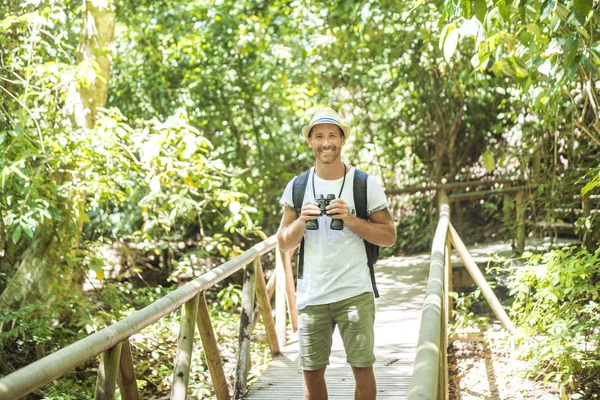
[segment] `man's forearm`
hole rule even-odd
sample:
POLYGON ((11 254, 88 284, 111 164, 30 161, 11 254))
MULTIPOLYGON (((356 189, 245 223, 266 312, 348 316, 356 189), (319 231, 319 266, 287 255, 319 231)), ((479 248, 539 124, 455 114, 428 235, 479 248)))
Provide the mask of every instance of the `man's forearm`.
POLYGON ((281 250, 285 251, 289 251, 295 249, 300 243, 304 235, 306 227, 306 223, 299 217, 286 227, 280 227, 277 236, 279 246, 281 250))
POLYGON ((346 223, 346 226, 356 233, 362 238, 373 244, 385 247, 390 247, 394 245, 396 238, 396 230, 393 222, 383 223, 379 223, 362 219, 354 216, 351 220, 346 223))

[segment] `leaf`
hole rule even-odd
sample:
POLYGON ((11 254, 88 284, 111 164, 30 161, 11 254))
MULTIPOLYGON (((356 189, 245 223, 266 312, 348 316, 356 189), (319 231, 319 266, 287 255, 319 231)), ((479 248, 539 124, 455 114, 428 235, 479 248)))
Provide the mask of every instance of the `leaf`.
POLYGON ((412 8, 409 10, 409 14, 410 13, 423 4, 425 0, 416 0, 412 8))
POLYGON ((12 240, 14 244, 17 244, 21 236, 22 230, 21 232, 21 227, 22 226, 18 225, 12 235, 12 240))
POLYGON ((570 11, 565 5, 558 3, 555 8, 555 14, 559 16, 560 19, 565 20, 568 18, 570 11))
POLYGON ((510 17, 508 8, 504 0, 499 0, 497 4, 498 4, 498 10, 503 19, 507 22, 510 22, 510 17))
POLYGON ((540 19, 543 21, 552 17, 552 12, 555 6, 556 0, 546 0, 542 6, 541 8, 541 12, 540 19))
POLYGON ((542 74, 548 77, 552 68, 552 65, 549 59, 547 59, 538 67, 538 71, 542 74))
POLYGON ((586 195, 586 194, 597 186, 600 185, 600 173, 598 173, 594 178, 593 180, 589 182, 582 188, 581 193, 582 195, 586 195))
POLYGON ((573 3, 572 8, 576 11, 584 15, 585 16, 592 10, 593 6, 593 0, 574 0, 573 3))
POLYGON ((459 34, 458 30, 454 29, 449 32, 444 42, 443 49, 444 57, 447 62, 451 62, 450 61, 456 50, 458 44, 459 34))
POLYGON ((239 214, 241 208, 241 204, 238 202, 231 202, 229 206, 230 211, 235 215, 239 214))
POLYGON ((161 189, 160 178, 157 176, 155 176, 151 179, 150 184, 150 188, 152 193, 160 193, 161 189))
POLYGON ((463 10, 462 15, 466 18, 468 19, 471 18, 471 0, 461 0, 462 10, 463 10))
POLYGON ((484 165, 488 173, 491 173, 494 169, 495 164, 493 155, 488 151, 482 155, 484 165))
POLYGON ((475 14, 478 20, 479 19, 483 24, 486 15, 487 13, 487 4, 486 0, 475 0, 474 5, 475 14))
POLYGON ((518 57, 512 57, 510 58, 513 64, 516 75, 516 77, 521 78, 525 77, 529 75, 528 72, 527 68, 524 62, 518 57))
POLYGON ((28 224, 21 222, 20 227, 21 225, 22 230, 25 232, 26 236, 32 239, 33 237, 33 232, 31 228, 28 224))
POLYGON ((104 270, 101 268, 96 271, 95 270, 96 279, 100 280, 98 281, 103 281, 104 279, 104 270))

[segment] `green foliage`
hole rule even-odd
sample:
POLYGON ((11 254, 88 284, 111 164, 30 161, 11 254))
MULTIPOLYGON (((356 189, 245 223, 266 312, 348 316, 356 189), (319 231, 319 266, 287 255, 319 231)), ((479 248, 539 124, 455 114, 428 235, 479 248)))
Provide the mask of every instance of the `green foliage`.
POLYGON ((487 304, 481 293, 481 290, 478 286, 475 290, 467 292, 452 292, 452 296, 454 300, 453 320, 450 328, 451 332, 463 331, 472 332, 481 332, 486 330, 489 325, 489 317, 480 315, 480 313, 476 311, 481 309, 483 307, 487 307, 487 304))
POLYGON ((508 285, 510 292, 515 298, 511 314, 524 336, 521 348, 522 356, 530 362, 532 369, 531 373, 547 380, 552 379, 569 392, 587 396, 599 391, 598 383, 600 379, 600 361, 597 350, 600 345, 600 335, 598 331, 600 324, 600 249, 593 253, 575 248, 565 248, 542 254, 524 253, 525 265, 512 267, 508 285))
POLYGON ((226 311, 234 309, 238 309, 241 303, 242 296, 242 292, 240 284, 229 284, 228 286, 218 292, 217 297, 220 308, 226 311))

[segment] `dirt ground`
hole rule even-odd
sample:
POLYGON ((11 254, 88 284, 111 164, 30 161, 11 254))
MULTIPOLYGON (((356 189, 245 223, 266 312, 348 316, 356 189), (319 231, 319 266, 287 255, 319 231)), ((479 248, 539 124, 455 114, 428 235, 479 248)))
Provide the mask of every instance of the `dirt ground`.
POLYGON ((449 373, 449 400, 516 400, 527 399, 550 400, 559 400, 558 392, 555 385, 551 383, 535 382, 522 377, 520 373, 524 368, 524 363, 512 357, 509 346, 496 343, 488 344, 484 342, 469 342, 455 341, 450 348, 448 353, 449 373))

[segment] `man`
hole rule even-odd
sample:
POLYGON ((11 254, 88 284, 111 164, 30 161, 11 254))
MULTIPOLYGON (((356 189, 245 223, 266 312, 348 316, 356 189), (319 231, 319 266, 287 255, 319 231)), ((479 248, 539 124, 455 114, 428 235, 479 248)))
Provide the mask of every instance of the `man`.
POLYGON ((287 186, 280 202, 285 207, 278 234, 279 247, 286 252, 295 249, 304 238, 304 257, 302 273, 298 275, 297 292, 297 303, 299 318, 300 365, 304 375, 305 399, 316 400, 327 399, 325 372, 331 350, 333 330, 337 324, 343 341, 348 362, 351 366, 355 380, 355 399, 375 399, 377 390, 373 367, 375 361, 374 350, 374 283, 371 279, 363 239, 375 245, 390 247, 395 243, 396 231, 383 190, 374 178, 367 177, 367 202, 368 220, 356 217, 353 192, 354 168, 342 162, 340 153, 350 134, 350 129, 335 111, 329 108, 323 108, 314 115, 310 125, 303 127, 303 134, 316 159, 316 166, 309 172, 302 206, 299 213, 293 208, 293 179, 287 186), (320 216, 321 212, 315 199, 319 194, 335 194, 336 198, 327 206, 327 215, 320 216), (333 230, 330 226, 332 219, 343 221, 343 230, 333 230), (307 230, 307 221, 318 220, 318 230, 307 230))

